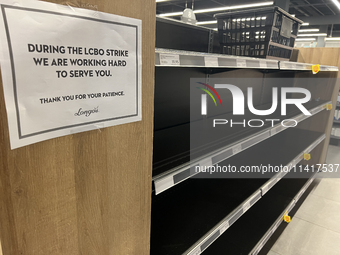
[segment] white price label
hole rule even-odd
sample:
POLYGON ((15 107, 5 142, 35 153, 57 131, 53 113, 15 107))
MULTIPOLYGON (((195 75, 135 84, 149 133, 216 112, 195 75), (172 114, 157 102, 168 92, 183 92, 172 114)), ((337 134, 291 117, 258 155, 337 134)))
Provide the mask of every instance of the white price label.
POLYGON ((246 67, 247 65, 246 64, 246 60, 244 59, 237 59, 237 67, 246 67))
POLYGON ((168 65, 179 66, 180 64, 180 60, 179 55, 169 54, 159 54, 160 60, 160 65, 165 65, 170 66, 168 65))
POLYGON ((278 129, 274 128, 272 130, 271 128, 270 134, 271 132, 271 136, 273 136, 277 134, 278 133, 278 129))
POLYGON ((320 108, 316 108, 316 109, 311 110, 311 114, 314 115, 320 111, 322 110, 320 108))
POLYGON ((233 154, 234 155, 242 151, 242 149, 241 145, 236 145, 238 146, 235 146, 232 148, 233 154))
POLYGON ((267 62, 265 61, 260 61, 260 68, 267 68, 267 62))
POLYGON ((212 160, 209 156, 209 158, 206 158, 200 161, 199 163, 200 167, 212 167, 212 160))
POLYGON ((218 58, 216 57, 206 57, 204 58, 205 62, 205 66, 208 67, 217 67, 219 66, 218 62, 218 58))
POLYGON ((246 202, 243 206, 243 213, 244 213, 249 210, 250 206, 251 208, 250 201, 246 202))
POLYGON ((197 248, 188 254, 191 255, 200 255, 201 254, 201 250, 199 246, 198 248, 197 248))
POLYGON ((221 227, 220 230, 220 234, 224 233, 229 227, 229 224, 227 220, 221 227))
POLYGON ((297 65, 295 63, 291 63, 290 66, 290 68, 294 70, 297 69, 297 65))

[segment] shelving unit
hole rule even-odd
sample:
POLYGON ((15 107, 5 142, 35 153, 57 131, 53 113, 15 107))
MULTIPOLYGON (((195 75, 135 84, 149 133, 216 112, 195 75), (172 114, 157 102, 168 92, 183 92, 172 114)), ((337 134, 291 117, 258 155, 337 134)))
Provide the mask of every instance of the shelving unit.
MULTIPOLYGON (((216 54, 216 48, 205 42, 195 46, 200 52, 188 51, 190 43, 190 35, 200 30, 212 37, 212 32, 189 25, 167 20, 157 19, 157 26, 162 27, 171 26, 171 31, 163 31, 156 37, 171 36, 176 30, 188 33, 188 41, 182 42, 179 50, 163 38, 156 39, 155 111, 153 175, 152 217, 151 232, 151 254, 185 254, 189 255, 230 253, 235 254, 257 254, 282 221, 282 216, 291 210, 313 180, 316 172, 300 173, 293 170, 295 165, 321 163, 329 141, 328 134, 332 124, 327 122, 331 113, 326 107, 330 104, 334 104, 332 93, 335 86, 334 78, 339 68, 321 64, 319 74, 312 75, 312 64, 285 62, 274 60, 238 57, 216 54), (208 136, 200 127, 214 118, 237 118, 231 114, 232 100, 230 95, 223 108, 209 108, 212 113, 205 117, 191 117, 190 112, 190 78, 204 79, 208 83, 213 84, 215 80, 226 78, 233 80, 241 77, 249 80, 254 90, 254 99, 257 109, 268 109, 271 105, 271 88, 276 87, 299 87, 296 78, 319 78, 308 88, 312 95, 312 100, 304 105, 312 116, 307 116, 295 107, 288 107, 286 119, 293 119, 299 124, 293 128, 286 128, 279 124, 272 125, 266 124, 259 128, 241 127, 218 129, 208 136), (242 166, 278 165, 287 166, 289 173, 253 173, 248 175, 250 179, 239 179, 237 175, 232 173, 215 175, 215 179, 209 178, 209 173, 197 173, 194 168, 215 165, 225 166, 232 165, 238 169, 242 166), (190 135, 191 127, 200 138, 193 142, 190 135), (306 162, 304 158, 305 153, 310 153, 313 160, 306 162), (169 49, 162 48, 165 41, 169 44, 169 49), (243 244, 245 236, 248 244, 243 244), (162 41, 163 45, 156 43, 162 41)), ((276 119, 281 117, 280 108, 269 116, 256 116, 257 120, 276 119)), ((246 107, 243 119, 256 118, 246 107)), ((240 89, 245 90, 249 84, 243 84, 240 89)))
MULTIPOLYGON (((331 135, 330 138, 331 139, 330 143, 334 145, 339 145, 340 141, 340 137, 333 135, 331 135)), ((340 128, 340 120, 333 120, 333 127, 340 128)), ((335 109, 336 108, 338 110, 340 109, 340 105, 337 101, 335 109)))
MULTIPOLYGON (((233 177, 217 179, 189 179, 182 185, 154 197, 153 213, 158 216, 157 223, 152 227, 151 246, 152 254, 195 254, 198 250, 202 252, 229 227, 265 195, 285 175, 279 174, 253 174, 251 179, 232 179, 233 177), (184 231, 179 229, 185 229, 190 232, 190 236, 184 231), (242 185, 242 190, 236 189, 242 185), (199 226, 196 230, 194 226, 199 226), (179 243, 183 245, 174 245, 179 243)), ((263 142, 219 164, 238 166, 244 164, 248 166, 273 165, 282 165, 292 168, 303 159, 304 153, 309 153, 324 140, 325 136, 317 132, 308 132, 297 129, 289 129, 263 142), (242 161, 247 156, 247 162, 242 161), (269 156, 263 158, 263 154, 269 156)))
MULTIPOLYGON (((156 195, 195 175, 191 170, 192 165, 204 166, 208 161, 210 164, 216 164, 233 156, 287 129, 278 124, 273 127, 264 126, 260 132, 252 133, 252 129, 248 128, 249 136, 245 135, 245 128, 233 130, 229 133, 227 139, 223 141, 225 146, 220 145, 222 134, 219 132, 215 133, 217 145, 211 150, 211 146, 205 155, 203 151, 197 155, 197 159, 193 160, 192 156, 187 163, 177 166, 169 170, 167 166, 164 163, 167 158, 172 158, 171 156, 172 151, 165 148, 160 152, 155 152, 154 158, 164 164, 160 167, 156 164, 154 164, 154 171, 155 177, 153 178, 156 195), (242 130, 242 137, 238 140, 240 136, 239 134, 242 130)), ((168 130, 163 130, 155 134, 154 139, 154 143, 157 148, 160 144, 164 142, 164 137, 167 137, 167 140, 174 141, 178 144, 183 141, 183 137, 177 134, 183 134, 188 135, 189 124, 178 127, 172 128, 168 130)), ((332 102, 317 101, 319 102, 311 102, 305 107, 314 115, 326 109, 326 105, 332 102)), ((291 108, 291 112, 288 111, 288 119, 296 120, 298 123, 310 117, 302 114, 291 108)), ((186 153, 190 158, 189 145, 183 146, 180 154, 186 153)), ((274 114, 261 119, 267 118, 274 119, 279 117, 279 113, 274 114)), ((206 141, 202 140, 202 144, 199 144, 199 147, 203 147, 206 141)), ((175 160, 171 159, 173 165, 175 160)), ((198 121, 197 125, 201 125, 198 121)))
POLYGON ((257 203, 241 218, 232 226, 203 253, 204 254, 209 255, 220 254, 222 250, 232 254, 248 254, 255 255, 259 253, 265 244, 280 225, 281 224, 285 224, 282 217, 291 211, 315 178, 316 173, 309 173, 307 178, 293 179, 293 176, 287 177, 282 180, 273 188, 269 194, 264 197, 257 203), (244 240, 249 240, 249 242, 245 242, 244 240))

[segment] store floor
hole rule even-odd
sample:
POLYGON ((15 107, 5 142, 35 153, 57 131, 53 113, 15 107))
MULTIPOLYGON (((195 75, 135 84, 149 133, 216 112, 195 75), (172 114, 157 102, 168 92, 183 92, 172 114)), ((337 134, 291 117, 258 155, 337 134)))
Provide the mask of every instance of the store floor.
MULTIPOLYGON (((276 242, 268 254, 273 255, 340 255, 340 178, 324 178, 320 175, 316 182, 316 184, 287 227, 276 242)), ((340 147, 331 145, 329 148, 326 163, 329 164, 340 164, 340 147)), ((340 175, 340 168, 338 170, 340 175)))

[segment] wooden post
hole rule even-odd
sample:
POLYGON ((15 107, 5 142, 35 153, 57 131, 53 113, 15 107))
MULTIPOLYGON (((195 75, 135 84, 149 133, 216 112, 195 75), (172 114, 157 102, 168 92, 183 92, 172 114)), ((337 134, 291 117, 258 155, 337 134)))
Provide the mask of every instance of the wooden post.
POLYGON ((142 113, 143 121, 66 136, 42 142, 14 150, 10 149, 8 126, 2 84, 0 91, 0 237, 4 255, 74 255, 106 255, 149 254, 151 195, 154 77, 155 21, 155 0, 92 0, 88 3, 77 1, 52 1, 58 3, 81 7, 98 8, 99 11, 136 18, 142 20, 142 81, 143 109, 142 113))

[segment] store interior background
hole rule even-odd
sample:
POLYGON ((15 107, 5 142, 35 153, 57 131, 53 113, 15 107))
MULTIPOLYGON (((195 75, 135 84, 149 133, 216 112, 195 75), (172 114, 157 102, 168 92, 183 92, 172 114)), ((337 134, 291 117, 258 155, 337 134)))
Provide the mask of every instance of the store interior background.
MULTIPOLYGON (((340 179, 336 178, 321 178, 320 175, 316 182, 309 188, 311 191, 295 214, 292 221, 289 225, 285 226, 281 236, 274 235, 272 239, 262 252, 262 254, 278 255, 297 254, 340 254, 340 179)), ((296 49, 307 48, 340 48, 340 3, 336 0, 277 0, 272 3, 280 7, 304 22, 300 29, 295 45, 296 49)), ((197 21, 196 25, 206 27, 217 30, 217 22, 214 18, 214 14, 221 12, 220 8, 225 8, 226 12, 230 6, 244 5, 258 3, 268 3, 268 1, 230 0, 207 0, 183 1, 179 0, 175 1, 157 0, 157 16, 180 20, 182 16, 170 14, 182 12, 184 8, 193 8, 197 21), (198 12, 194 10, 207 10, 216 8, 216 11, 198 12)), ((340 94, 339 92, 338 103, 334 117, 334 123, 331 135, 331 139, 326 160, 326 164, 340 164, 340 94)))

